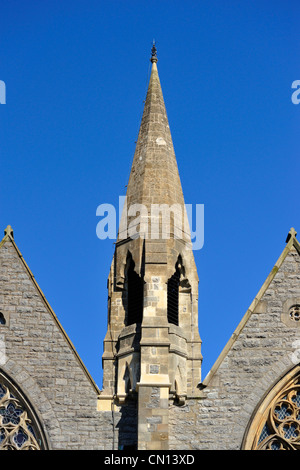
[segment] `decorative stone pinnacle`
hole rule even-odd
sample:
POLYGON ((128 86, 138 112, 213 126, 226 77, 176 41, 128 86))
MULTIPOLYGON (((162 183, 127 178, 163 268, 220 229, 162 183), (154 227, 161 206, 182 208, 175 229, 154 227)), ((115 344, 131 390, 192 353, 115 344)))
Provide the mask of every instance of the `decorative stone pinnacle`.
POLYGON ((153 44, 151 52, 152 53, 150 61, 153 63, 158 61, 157 56, 157 50, 155 45, 155 41, 153 41, 153 44))
POLYGON ((8 235, 12 237, 13 238, 14 238, 13 231, 12 227, 9 224, 4 231, 4 235, 8 235))
POLYGON ((292 227, 289 232, 286 240, 286 242, 287 244, 290 239, 291 238, 296 238, 297 233, 293 227, 292 227))

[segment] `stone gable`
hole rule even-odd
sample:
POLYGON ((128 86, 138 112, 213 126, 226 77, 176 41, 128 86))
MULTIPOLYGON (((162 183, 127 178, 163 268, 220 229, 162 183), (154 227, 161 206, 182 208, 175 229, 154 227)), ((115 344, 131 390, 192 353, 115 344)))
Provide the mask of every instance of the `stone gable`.
POLYGON ((0 247, 0 310, 6 322, 0 325, 0 338, 5 349, 1 359, 1 369, 15 381, 30 401, 41 421, 46 433, 49 447, 53 449, 98 449, 104 446, 103 442, 111 440, 110 416, 97 412, 97 402, 98 390, 82 364, 77 354, 54 314, 49 308, 11 236, 6 236, 0 247))
POLYGON ((248 313, 229 342, 229 346, 221 356, 218 367, 204 383, 198 399, 191 400, 183 407, 172 407, 170 421, 171 432, 170 445, 172 449, 240 449, 248 423, 257 406, 267 392, 280 378, 297 364, 297 350, 300 338, 300 321, 290 319, 288 313, 290 308, 300 301, 300 266, 299 245, 297 241, 291 239, 285 251, 279 259, 266 282, 264 291, 257 296, 254 309, 248 313))

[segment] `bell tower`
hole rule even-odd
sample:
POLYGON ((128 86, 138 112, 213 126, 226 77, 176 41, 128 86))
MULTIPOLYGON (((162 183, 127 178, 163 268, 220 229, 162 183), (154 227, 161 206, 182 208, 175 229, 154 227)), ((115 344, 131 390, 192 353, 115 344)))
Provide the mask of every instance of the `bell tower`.
POLYGON ((197 385, 201 379, 201 341, 198 330, 198 277, 195 263, 181 184, 157 67, 157 51, 153 43, 151 59, 152 67, 144 109, 133 161, 117 240, 108 280, 108 329, 104 340, 103 367, 103 389, 99 399, 100 409, 110 409, 112 404, 123 407, 135 404, 137 411, 137 446, 139 450, 168 449, 168 409, 170 401, 180 406, 197 393, 197 385))

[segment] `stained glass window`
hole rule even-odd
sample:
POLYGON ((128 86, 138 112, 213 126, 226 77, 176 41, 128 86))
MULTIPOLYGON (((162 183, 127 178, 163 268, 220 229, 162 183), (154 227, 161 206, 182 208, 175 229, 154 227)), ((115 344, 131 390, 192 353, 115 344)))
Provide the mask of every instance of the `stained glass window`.
MULTIPOLYGON (((278 384, 276 388, 277 393, 270 392, 271 397, 268 402, 268 395, 261 405, 261 411, 258 418, 254 416, 248 435, 255 435, 250 448, 257 450, 300 450, 300 370, 293 377, 289 374, 285 383, 283 378, 282 381, 283 385, 280 390, 278 384), (257 425, 256 434, 254 432, 257 425)), ((248 448, 249 440, 247 444, 244 448, 248 448)))
POLYGON ((7 383, 0 383, 0 450, 40 450, 42 447, 42 443, 41 439, 37 437, 39 434, 31 416, 32 413, 29 413, 26 406, 21 398, 17 398, 15 393, 12 393, 7 383))

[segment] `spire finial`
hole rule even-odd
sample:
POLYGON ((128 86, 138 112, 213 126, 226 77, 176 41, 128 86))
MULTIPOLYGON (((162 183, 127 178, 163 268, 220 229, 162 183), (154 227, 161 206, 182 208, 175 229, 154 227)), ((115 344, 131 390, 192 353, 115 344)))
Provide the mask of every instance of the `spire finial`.
POLYGON ((295 239, 297 234, 296 230, 292 227, 290 230, 286 239, 286 242, 287 244, 290 239, 291 238, 295 239))
POLYGON ((153 63, 156 63, 158 59, 157 58, 157 50, 155 44, 155 40, 153 40, 153 43, 151 53, 151 57, 150 61, 153 63))
POLYGON ((4 235, 8 235, 12 237, 13 239, 14 237, 13 230, 11 226, 9 224, 4 231, 4 235))

